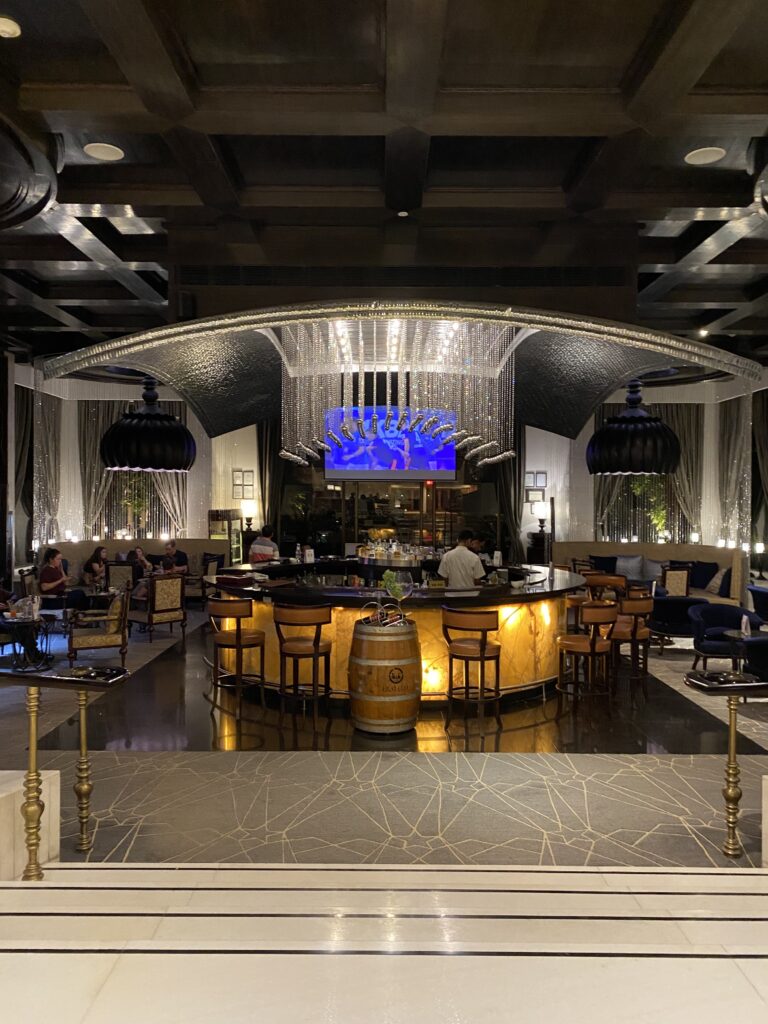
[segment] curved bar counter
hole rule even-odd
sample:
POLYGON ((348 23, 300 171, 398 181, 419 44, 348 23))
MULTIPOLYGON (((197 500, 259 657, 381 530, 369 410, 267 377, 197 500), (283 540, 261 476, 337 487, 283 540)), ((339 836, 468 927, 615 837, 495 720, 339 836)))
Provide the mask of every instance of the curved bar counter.
MULTIPOLYGON (((557 676, 558 661, 556 637, 566 631, 565 596, 583 585, 583 576, 555 569, 553 580, 548 580, 546 567, 537 567, 524 588, 485 585, 473 591, 417 590, 402 602, 402 608, 416 624, 421 646, 422 670, 422 697, 442 698, 448 690, 448 654, 442 632, 441 609, 444 605, 459 608, 499 609, 499 630, 495 638, 501 645, 501 687, 503 693, 541 685, 557 676)), ((225 594, 253 599, 253 619, 243 621, 244 628, 262 629, 266 635, 265 674, 269 684, 279 681, 279 658, 271 604, 304 605, 330 604, 333 609, 333 624, 324 628, 323 637, 333 640, 331 678, 335 694, 347 693, 347 666, 354 624, 361 616, 361 609, 378 599, 383 603, 391 603, 384 591, 365 588, 288 584, 263 587, 244 577, 242 585, 233 577, 218 576, 214 585, 225 594)), ((246 651, 244 665, 246 675, 257 673, 257 656, 246 651)), ((234 667, 234 656, 225 655, 221 666, 228 670, 234 667)))

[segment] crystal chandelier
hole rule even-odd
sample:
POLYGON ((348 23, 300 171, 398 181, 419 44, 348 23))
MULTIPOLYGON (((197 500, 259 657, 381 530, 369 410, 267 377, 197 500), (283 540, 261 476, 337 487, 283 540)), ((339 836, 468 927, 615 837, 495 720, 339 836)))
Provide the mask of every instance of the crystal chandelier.
POLYGON ((282 458, 303 465, 321 461, 323 452, 358 437, 362 440, 379 428, 378 409, 384 409, 382 428, 429 433, 444 445, 455 443, 457 453, 481 467, 514 457, 513 440, 516 335, 524 333, 516 327, 483 321, 412 318, 354 318, 303 321, 281 326, 278 339, 282 357, 282 458))

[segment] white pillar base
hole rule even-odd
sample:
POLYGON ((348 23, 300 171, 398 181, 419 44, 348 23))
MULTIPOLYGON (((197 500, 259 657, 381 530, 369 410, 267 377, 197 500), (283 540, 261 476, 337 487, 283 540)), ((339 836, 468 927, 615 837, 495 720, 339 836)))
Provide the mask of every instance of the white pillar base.
MULTIPOLYGON (((24 771, 0 771, 0 881, 11 881, 20 879, 27 862, 27 853, 25 843, 24 821, 21 814, 21 808, 24 801, 23 785, 24 781, 24 771)), ((41 838, 38 861, 42 864, 60 859, 60 771, 42 771, 42 798, 45 808, 41 822, 41 838)))

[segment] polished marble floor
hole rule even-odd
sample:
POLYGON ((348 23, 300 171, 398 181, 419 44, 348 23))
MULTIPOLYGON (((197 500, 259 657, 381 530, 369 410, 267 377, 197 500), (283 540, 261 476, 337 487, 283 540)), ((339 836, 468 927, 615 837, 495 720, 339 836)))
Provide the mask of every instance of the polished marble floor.
POLYGON ((262 1019, 279 1024, 385 1024, 568 1021, 577 1024, 721 1024, 722 1020, 765 1021, 768 1010, 768 878, 767 872, 518 868, 243 865, 156 866, 144 865, 59 866, 41 884, 0 884, 0 987, 5 1017, 20 1024, 54 1020, 59 1024, 214 1024, 262 1019))
MULTIPOLYGON (((126 683, 91 703, 88 714, 89 743, 92 750, 127 751, 283 751, 298 750, 369 751, 569 753, 660 754, 724 753, 727 748, 727 730, 715 707, 708 707, 656 678, 649 679, 647 700, 639 693, 633 701, 627 676, 620 678, 617 698, 609 703, 603 699, 581 701, 578 715, 566 714, 557 719, 557 701, 537 690, 529 701, 509 705, 503 714, 501 729, 492 718, 486 719, 481 730, 476 719, 455 717, 446 731, 443 707, 424 705, 416 730, 399 736, 374 736, 356 731, 343 713, 344 703, 334 701, 315 732, 310 716, 303 713, 281 717, 276 706, 263 711, 256 690, 247 696, 242 724, 235 722, 233 694, 221 689, 218 710, 204 696, 209 692, 209 671, 204 661, 206 633, 198 629, 190 634, 185 650, 172 646, 135 673, 126 683)), ((78 748, 75 718, 69 717, 42 736, 41 748, 71 750, 78 748)), ((763 736, 740 736, 741 753, 759 753, 768 748, 768 729, 763 736)), ((671 671, 681 678, 689 657, 681 651, 676 661, 665 655, 664 666, 676 665, 671 671)))

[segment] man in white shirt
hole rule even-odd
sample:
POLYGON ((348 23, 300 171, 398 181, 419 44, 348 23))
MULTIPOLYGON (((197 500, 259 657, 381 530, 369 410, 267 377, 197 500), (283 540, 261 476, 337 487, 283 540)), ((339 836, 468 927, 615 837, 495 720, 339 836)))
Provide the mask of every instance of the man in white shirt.
POLYGON ((474 537, 470 530, 463 530, 458 537, 458 542, 455 547, 444 554, 438 568, 438 574, 446 580, 447 589, 470 589, 480 584, 485 574, 480 558, 468 546, 474 537))

